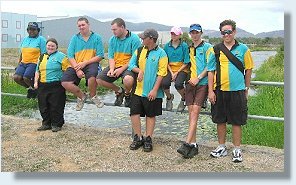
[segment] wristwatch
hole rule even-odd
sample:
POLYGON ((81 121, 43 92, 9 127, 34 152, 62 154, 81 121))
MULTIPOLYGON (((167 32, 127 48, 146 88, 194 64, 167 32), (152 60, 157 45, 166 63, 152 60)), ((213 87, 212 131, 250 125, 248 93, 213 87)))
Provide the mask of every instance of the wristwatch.
POLYGON ((197 77, 200 81, 202 79, 201 75, 198 75, 198 77, 197 77))
POLYGON ((246 90, 248 91, 249 89, 250 88, 246 86, 245 89, 246 90))

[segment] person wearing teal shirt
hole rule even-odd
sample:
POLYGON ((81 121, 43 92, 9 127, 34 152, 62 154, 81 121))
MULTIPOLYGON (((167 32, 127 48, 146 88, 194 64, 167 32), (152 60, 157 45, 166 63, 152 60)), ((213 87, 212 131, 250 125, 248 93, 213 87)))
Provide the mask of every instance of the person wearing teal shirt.
POLYGON ((61 82, 63 71, 65 71, 69 63, 68 59, 65 54, 57 50, 58 48, 58 42, 53 38, 49 38, 46 43, 46 48, 47 52, 39 57, 39 61, 37 65, 35 75, 34 88, 38 90, 38 100, 39 110, 42 117, 42 125, 36 130, 40 131, 49 130, 51 129, 54 132, 60 131, 64 123, 64 111, 66 99, 65 89, 62 87, 61 82))
POLYGON ((167 98, 166 101, 166 110, 171 111, 173 107, 173 104, 174 94, 171 94, 170 90, 171 82, 174 82, 174 85, 176 89, 181 96, 181 100, 178 106, 177 111, 182 112, 185 108, 185 95, 184 84, 187 79, 188 74, 189 70, 188 69, 188 65, 190 61, 189 58, 188 45, 180 39, 183 33, 180 27, 172 27, 171 32, 171 41, 169 41, 166 45, 165 43, 164 49, 167 53, 169 62, 168 67, 168 72, 167 76, 163 79, 162 84, 162 88, 163 88, 167 98))
POLYGON ((164 95, 163 89, 161 87, 161 82, 163 77, 167 75, 167 71, 168 59, 165 51, 156 44, 158 37, 158 32, 153 29, 147 29, 142 33, 141 32, 140 37, 143 41, 144 46, 138 56, 138 50, 134 53, 129 63, 128 70, 132 71, 138 74, 135 92, 131 99, 130 113, 132 125, 135 134, 133 140, 132 144, 130 146, 130 150, 135 150, 143 146, 144 152, 150 152, 153 150, 152 143, 152 138, 154 130, 156 120, 156 116, 161 115, 162 113, 162 99, 164 95), (141 131, 141 121, 140 117, 146 117, 146 137, 144 138, 141 131))
POLYGON ((189 33, 192 39, 192 44, 189 48, 190 63, 190 79, 186 85, 185 92, 185 100, 188 107, 189 115, 189 127, 186 142, 183 143, 181 147, 177 149, 177 152, 181 154, 185 158, 191 158, 198 154, 198 146, 196 142, 196 136, 197 124, 201 108, 207 96, 208 85, 207 72, 207 64, 212 46, 206 42, 201 39, 203 33, 202 28, 200 24, 192 24, 189 29, 189 33))
POLYGON ((33 89, 34 81, 34 77, 35 73, 36 65, 41 54, 44 54, 46 51, 46 39, 40 35, 39 36, 40 30, 40 29, 37 23, 35 22, 29 22, 28 24, 27 31, 29 35, 23 39, 23 40, 20 46, 20 53, 19 64, 16 69, 15 73, 13 77, 15 82, 20 85, 26 88, 27 88, 27 98, 36 98, 37 94, 37 91, 33 89))
POLYGON ((97 95, 96 92, 97 85, 96 81, 96 77, 98 73, 98 69, 99 63, 104 57, 103 43, 100 35, 91 31, 90 28, 90 24, 87 18, 83 17, 80 17, 77 22, 77 25, 79 29, 79 33, 74 35, 71 40, 68 49, 68 56, 70 64, 65 72, 63 73, 62 82, 63 87, 68 91, 72 93, 77 97, 77 101, 76 110, 79 111, 83 108, 85 102, 88 96, 83 92, 81 90, 78 86, 82 78, 86 78, 89 90, 89 97, 92 102, 99 108, 103 107, 104 104, 97 95))
POLYGON ((111 23, 111 29, 114 35, 109 40, 108 52, 109 66, 107 67, 98 75, 97 80, 98 85, 105 87, 114 91, 116 95, 116 99, 114 103, 115 106, 120 106, 123 102, 123 98, 126 98, 124 103, 125 107, 130 107, 130 102, 135 75, 132 71, 127 70, 129 61, 134 51, 138 49, 141 45, 140 38, 135 34, 126 29, 125 21, 120 18, 115 18, 111 23), (117 86, 113 82, 120 78, 122 78, 124 88, 117 86))
POLYGON ((217 124, 218 147, 209 154, 213 157, 222 157, 227 155, 227 149, 225 144, 226 140, 226 123, 231 124, 232 126, 232 142, 234 146, 232 153, 232 162, 241 162, 243 161, 241 146, 242 125, 247 124, 247 103, 248 91, 250 84, 252 71, 254 64, 249 48, 244 44, 240 43, 235 40, 236 30, 236 22, 232 20, 225 20, 221 22, 219 27, 223 41, 219 44, 215 45, 212 54, 208 63, 208 77, 209 81, 208 92, 208 97, 211 103, 211 107, 212 121, 217 124), (239 65, 235 66, 233 62, 229 60, 225 53, 229 49, 228 53, 237 58, 237 64, 241 65, 243 69, 237 69, 239 65), (216 48, 225 47, 224 52, 216 48))

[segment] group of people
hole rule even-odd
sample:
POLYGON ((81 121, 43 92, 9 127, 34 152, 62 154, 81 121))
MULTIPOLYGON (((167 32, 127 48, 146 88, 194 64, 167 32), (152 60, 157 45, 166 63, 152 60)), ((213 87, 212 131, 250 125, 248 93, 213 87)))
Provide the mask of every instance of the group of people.
POLYGON ((123 19, 117 18, 111 22, 111 30, 114 35, 109 39, 108 54, 109 65, 99 73, 98 69, 100 62, 104 57, 103 44, 100 35, 91 31, 89 21, 84 17, 80 17, 77 22, 79 33, 72 36, 66 55, 58 50, 58 42, 53 38, 46 40, 38 34, 40 30, 37 23, 30 22, 27 29, 29 36, 25 38, 21 44, 20 62, 15 72, 14 79, 18 84, 28 88, 28 98, 38 97, 39 110, 43 119, 42 124, 37 130, 51 130, 55 132, 60 131, 64 123, 64 110, 66 98, 66 91, 73 93, 77 98, 76 110, 80 111, 88 97, 99 109, 104 106, 103 101, 97 96, 96 91, 98 85, 111 89, 115 92, 116 98, 114 105, 119 106, 124 102, 124 106, 129 107, 132 126, 134 133, 133 140, 129 147, 132 151, 142 147, 145 152, 153 151, 152 139, 157 116, 162 115, 162 101, 166 95, 166 110, 172 110, 174 95, 170 91, 170 87, 173 81, 181 99, 176 111, 183 111, 188 105, 189 119, 189 126, 186 141, 176 150, 185 158, 192 158, 198 154, 198 147, 196 133, 199 114, 202 106, 207 97, 211 103, 212 122, 217 123, 218 147, 209 154, 213 157, 227 156, 226 139, 226 123, 232 124, 233 146, 233 162, 242 162, 241 137, 242 133, 241 126, 247 124, 247 99, 253 65, 251 54, 247 46, 235 40, 236 24, 233 20, 224 20, 219 27, 223 42, 214 46, 202 40, 203 29, 200 24, 192 24, 189 28, 189 33, 193 43, 188 46, 181 38, 183 33, 181 28, 176 26, 171 29, 171 40, 162 48, 157 45, 158 33, 155 29, 147 29, 139 35, 133 33, 128 30, 123 19), (86 79, 89 95, 82 91, 78 86, 82 78, 86 79), (146 129, 145 134, 142 133, 140 117, 146 117, 146 129), (120 78, 122 79, 123 87, 118 86, 113 83, 120 78))

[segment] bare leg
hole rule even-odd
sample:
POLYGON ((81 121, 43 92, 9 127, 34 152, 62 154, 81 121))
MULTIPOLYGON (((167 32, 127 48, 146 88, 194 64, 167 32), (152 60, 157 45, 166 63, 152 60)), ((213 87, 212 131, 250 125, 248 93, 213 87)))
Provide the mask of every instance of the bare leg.
POLYGON ((140 137, 142 136, 141 131, 141 122, 140 115, 138 114, 136 115, 132 115, 130 116, 132 124, 132 129, 133 127, 134 134, 136 134, 140 137))
POLYGON ((127 75, 123 78, 123 82, 125 90, 125 94, 127 94, 131 93, 132 87, 133 87, 134 79, 132 76, 127 75))
POLYGON ((146 117, 146 136, 148 136, 152 137, 154 130, 156 119, 156 117, 146 117))
POLYGON ((95 96, 96 95, 96 91, 97 85, 95 77, 90 77, 88 80, 88 86, 90 94, 90 96, 91 98, 95 96))
POLYGON ((75 96, 81 98, 79 99, 83 99, 84 95, 84 94, 80 89, 79 87, 74 84, 74 82, 62 82, 62 86, 68 91, 74 94, 75 96))
POLYGON ((226 140, 226 123, 220 123, 218 124, 217 125, 217 129, 218 139, 218 143, 221 144, 225 144, 226 140))
POLYGON ((121 88, 115 85, 115 84, 104 81, 100 79, 96 79, 98 85, 101 86, 105 87, 109 89, 111 89, 116 92, 118 92, 120 89, 121 88))
POLYGON ((239 125, 232 125, 232 129, 233 141, 233 145, 236 146, 240 146, 241 142, 241 137, 242 133, 241 126, 239 125))
POLYGON ((29 85, 26 84, 23 79, 22 76, 21 76, 14 74, 13 78, 16 83, 26 88, 30 87, 29 86, 29 85))
POLYGON ((189 107, 188 105, 189 113, 189 125, 188 134, 186 142, 189 143, 196 143, 196 137, 197 123, 199 115, 199 113, 201 109, 201 107, 197 105, 190 105, 189 107))

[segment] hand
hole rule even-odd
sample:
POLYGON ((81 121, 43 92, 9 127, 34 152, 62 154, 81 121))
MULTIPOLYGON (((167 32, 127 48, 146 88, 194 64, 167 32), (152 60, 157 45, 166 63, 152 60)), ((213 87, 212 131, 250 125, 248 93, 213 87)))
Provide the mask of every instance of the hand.
POLYGON ((188 83, 193 86, 195 86, 199 83, 199 79, 197 78, 193 78, 189 80, 188 83))
POLYGON ((151 101, 155 100, 157 93, 157 91, 153 90, 151 90, 148 95, 148 100, 151 101))
POLYGON ((137 80, 140 82, 144 79, 143 78, 144 73, 141 69, 138 74, 137 80))
POLYGON ((211 104, 215 104, 216 100, 216 96, 214 92, 215 91, 209 91, 208 96, 208 98, 211 103, 211 104))
POLYGON ((86 62, 85 61, 83 62, 78 63, 75 67, 74 65, 74 68, 76 71, 81 70, 86 66, 86 62))
POLYGON ((38 89, 38 82, 34 82, 34 89, 38 89))
POLYGON ((178 72, 174 73, 172 73, 172 77, 171 81, 175 81, 176 78, 178 74, 178 72))
POLYGON ((85 75, 83 71, 82 70, 78 70, 76 73, 76 74, 78 77, 78 78, 82 79, 81 78, 85 77, 85 75))
POLYGON ((107 74, 108 77, 114 77, 114 70, 112 69, 113 70, 110 69, 107 74))
POLYGON ((122 73, 123 72, 122 67, 115 69, 113 74, 115 77, 119 77, 122 73))
POLYGON ((245 90, 246 101, 247 99, 248 101, 248 90, 245 90))

